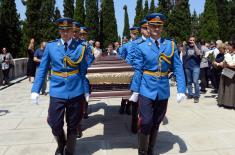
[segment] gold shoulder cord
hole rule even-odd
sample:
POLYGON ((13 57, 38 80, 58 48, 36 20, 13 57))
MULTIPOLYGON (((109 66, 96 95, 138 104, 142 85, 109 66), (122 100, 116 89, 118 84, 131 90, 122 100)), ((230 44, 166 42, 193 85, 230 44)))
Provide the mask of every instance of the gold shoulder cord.
POLYGON ((168 56, 163 53, 160 54, 159 58, 159 62, 162 62, 162 58, 164 60, 169 64, 171 64, 171 61, 168 59, 171 59, 174 53, 174 43, 172 40, 172 50, 170 55, 168 56))
POLYGON ((82 52, 82 53, 78 60, 75 62, 73 61, 67 56, 64 57, 64 63, 68 63, 69 66, 73 67, 77 67, 82 60, 84 56, 85 48, 83 45, 82 52))

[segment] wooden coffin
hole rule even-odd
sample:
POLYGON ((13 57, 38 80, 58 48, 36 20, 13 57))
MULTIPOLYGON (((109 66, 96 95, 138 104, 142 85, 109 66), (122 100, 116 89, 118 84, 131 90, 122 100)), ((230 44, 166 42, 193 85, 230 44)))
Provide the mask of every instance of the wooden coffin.
POLYGON ((134 72, 131 66, 127 64, 116 56, 106 56, 98 59, 89 67, 87 77, 89 80, 91 87, 91 95, 90 97, 94 99, 95 98, 124 97, 128 97, 131 95, 131 91, 129 89, 131 80, 134 73, 134 72))

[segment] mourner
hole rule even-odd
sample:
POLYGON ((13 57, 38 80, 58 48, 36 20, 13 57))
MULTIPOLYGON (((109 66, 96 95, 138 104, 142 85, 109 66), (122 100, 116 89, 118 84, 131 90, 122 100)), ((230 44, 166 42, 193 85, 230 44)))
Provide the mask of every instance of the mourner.
POLYGON ((155 144, 159 126, 165 115, 167 108, 168 99, 170 95, 170 89, 168 75, 168 71, 171 65, 176 78, 178 94, 177 95, 177 101, 180 102, 185 98, 185 92, 186 90, 184 74, 182 64, 178 55, 178 52, 175 43, 171 40, 166 39, 161 37, 163 30, 163 25, 166 19, 165 15, 158 13, 154 13, 147 16, 146 18, 148 21, 148 30, 150 33, 150 38, 146 39, 146 41, 138 45, 135 51, 135 56, 134 65, 135 71, 132 82, 131 89, 135 94, 133 97, 133 100, 139 100, 139 119, 138 142, 138 155, 150 155, 154 154, 153 149, 155 144))
POLYGON ((74 153, 77 135, 77 127, 81 118, 83 114, 83 104, 85 99, 84 94, 86 88, 84 88, 85 75, 87 68, 87 63, 85 59, 85 46, 81 45, 78 45, 78 43, 73 37, 73 33, 72 24, 73 20, 70 18, 61 18, 55 21, 58 26, 61 38, 48 43, 45 49, 40 66, 39 66, 35 81, 33 85, 32 90, 31 98, 33 103, 38 104, 39 94, 41 88, 47 72, 49 65, 51 64, 52 73, 51 77, 50 86, 50 103, 48 113, 48 123, 57 142, 58 146, 56 150, 55 155, 63 155, 65 151, 65 155, 73 155, 74 153), (67 141, 65 135, 63 128, 64 124, 64 115, 66 116, 67 128, 67 141))

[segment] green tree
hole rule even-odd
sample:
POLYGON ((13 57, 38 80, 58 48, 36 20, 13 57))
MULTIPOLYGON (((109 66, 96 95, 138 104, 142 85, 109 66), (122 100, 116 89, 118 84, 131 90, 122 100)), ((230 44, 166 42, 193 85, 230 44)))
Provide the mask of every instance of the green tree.
POLYGON ((57 35, 54 33, 52 33, 53 31, 56 27, 54 23, 55 4, 55 0, 42 0, 41 3, 42 1, 40 12, 41 12, 40 19, 40 25, 41 29, 40 30, 41 38, 39 38, 40 42, 43 41, 48 41, 53 39, 54 40, 57 35))
POLYGON ((158 4, 158 8, 157 6, 156 11, 161 13, 167 16, 169 12, 172 8, 171 1, 169 0, 159 0, 158 4))
POLYGON ((55 39, 60 37, 57 26, 55 25, 55 21, 60 18, 61 18, 60 9, 59 11, 58 7, 56 7, 53 15, 53 20, 52 21, 53 27, 51 32, 52 36, 52 39, 55 39))
POLYGON ((19 16, 17 13, 15 1, 3 0, 1 0, 0 3, 0 35, 1 33, 0 42, 0 48, 5 47, 7 47, 8 51, 15 57, 18 55, 19 51, 19 41, 21 37, 20 28, 19 16))
POLYGON ((207 41, 215 40, 219 38, 219 24, 218 15, 217 11, 216 4, 215 0, 206 0, 206 2, 204 8, 204 13, 202 15, 201 22, 200 20, 201 25, 200 34, 200 38, 201 38, 207 41))
POLYGON ((99 24, 98 7, 98 1, 94 0, 86 0, 85 7, 86 5, 86 13, 85 26, 89 28, 90 30, 89 29, 89 34, 88 39, 93 39, 97 40, 99 36, 98 37, 99 31, 99 24))
POLYGON ((134 19, 134 25, 137 26, 139 25, 139 23, 143 18, 143 5, 142 7, 143 1, 141 0, 137 0, 137 4, 135 9, 136 11, 136 15, 134 19))
POLYGON ((195 9, 191 18, 191 33, 192 35, 198 37, 196 38, 200 38, 199 35, 199 17, 198 17, 196 12, 195 9))
POLYGON ((228 21, 229 19, 227 27, 229 28, 228 30, 228 34, 229 34, 227 39, 230 40, 235 40, 235 25, 234 27, 235 23, 235 11, 234 13, 235 7, 235 0, 231 0, 231 2, 230 0, 228 5, 229 7, 228 11, 229 9, 229 12, 228 21))
POLYGON ((114 4, 113 0, 102 0, 102 2, 101 9, 102 7, 101 16, 101 37, 100 39, 102 43, 103 41, 103 47, 107 47, 109 43, 112 43, 118 40, 117 25, 116 19, 115 17, 114 4))
POLYGON ((151 0, 150 6, 149 13, 154 13, 155 11, 155 7, 154 0, 151 0))
POLYGON ((64 0, 64 5, 63 3, 64 9, 64 17, 68 17, 73 18, 74 10, 74 0, 64 0))
POLYGON ((81 23, 83 26, 85 22, 85 11, 84 4, 84 0, 76 0, 76 5, 74 13, 74 17, 75 21, 77 21, 81 23))
POLYGON ((230 34, 228 33, 229 31, 228 23, 229 21, 229 1, 227 0, 216 0, 217 11, 218 15, 219 29, 219 33, 220 39, 225 40, 227 40, 228 39, 230 34))
MULTIPOLYGON (((42 2, 37 0, 27 0, 26 11, 26 17, 25 30, 24 28, 26 34, 26 38, 25 38, 27 42, 26 44, 29 42, 30 38, 35 38, 36 45, 39 45, 40 41, 41 40, 38 40, 42 38, 41 31, 41 15, 42 13, 38 10, 42 10, 41 9, 42 2)), ((25 49, 28 46, 27 44, 26 46, 25 44, 25 49)))
POLYGON ((129 27, 130 29, 129 20, 127 9, 127 7, 125 4, 123 8, 124 10, 124 25, 123 36, 125 36, 129 38, 130 36, 130 34, 129 27))
POLYGON ((148 0, 145 0, 143 13, 143 17, 146 17, 149 13, 149 11, 148 0))
POLYGON ((185 40, 187 40, 190 35, 191 31, 191 17, 189 7, 189 0, 181 0, 170 12, 168 15, 169 15, 169 18, 168 23, 166 28, 167 32, 167 36, 169 36, 173 38, 178 42, 185 40))

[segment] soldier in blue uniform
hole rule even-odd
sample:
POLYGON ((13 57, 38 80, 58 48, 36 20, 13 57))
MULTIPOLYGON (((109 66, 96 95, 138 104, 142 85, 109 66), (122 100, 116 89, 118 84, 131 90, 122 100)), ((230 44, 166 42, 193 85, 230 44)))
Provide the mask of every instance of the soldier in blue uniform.
POLYGON ((55 21, 58 26, 61 38, 54 41, 49 42, 46 47, 34 84, 33 83, 31 98, 34 104, 38 104, 39 93, 46 75, 50 63, 52 72, 50 83, 50 103, 48 113, 48 123, 50 126, 57 142, 58 146, 56 150, 55 155, 73 155, 75 149, 77 134, 77 130, 78 120, 82 120, 81 119, 83 112, 83 104, 85 99, 84 94, 86 89, 84 83, 85 79, 85 75, 87 68, 87 63, 85 59, 85 53, 86 48, 83 46, 78 44, 73 38, 73 33, 72 24, 73 20, 70 18, 61 18, 55 21), (64 124, 64 115, 66 115, 67 129, 67 141, 65 135, 63 128, 64 124))
POLYGON ((80 31, 81 24, 78 22, 73 22, 73 32, 74 38, 78 43, 79 44, 83 43, 82 42, 82 40, 81 40, 79 35, 80 31))
POLYGON ((154 13, 147 16, 146 18, 148 21, 148 30, 150 33, 150 37, 144 42, 138 45, 135 51, 135 55, 134 64, 135 71, 132 82, 131 90, 136 94, 132 96, 133 100, 139 101, 139 120, 138 143, 138 155, 153 155, 153 149, 155 144, 156 138, 158 132, 159 126, 165 115, 167 108, 168 99, 170 95, 170 89, 168 75, 168 71, 171 65, 174 73, 176 75, 177 87, 178 92, 177 97, 177 102, 181 102, 185 97, 185 92, 186 90, 184 74, 182 64, 178 55, 178 52, 175 44, 172 40, 168 40, 161 37, 161 34, 163 30, 163 24, 166 18, 163 14, 158 13, 154 13))
MULTIPOLYGON (((140 25, 140 31, 142 35, 143 36, 139 37, 135 40, 134 40, 130 46, 130 50, 127 55, 127 59, 132 63, 130 63, 133 67, 134 68, 133 64, 135 57, 135 51, 137 46, 142 43, 146 41, 147 38, 149 38, 149 32, 147 31, 148 21, 145 19, 141 21, 139 25, 140 25)), ((138 125, 138 105, 137 100, 134 100, 131 95, 128 101, 132 108, 132 114, 131 129, 132 133, 136 134, 138 130, 137 123, 138 125)), ((135 96, 135 95, 136 94, 132 95, 135 96)))
MULTIPOLYGON (((129 64, 132 65, 132 62, 130 61, 131 59, 129 55, 128 57, 128 53, 130 52, 132 42, 139 38, 139 27, 134 26, 134 27, 129 28, 130 32, 131 39, 120 47, 118 50, 118 55, 129 64)), ((128 99, 124 99, 124 97, 121 102, 121 106, 118 113, 123 114, 124 112, 129 115, 131 114, 130 106, 132 105, 128 102, 128 99)))
MULTIPOLYGON (((88 43, 87 39, 88 35, 88 28, 83 26, 84 27, 80 27, 80 34, 79 32, 80 39, 82 42, 81 44, 91 51, 87 53, 86 62, 87 60, 88 67, 90 67, 95 58, 94 55, 94 47, 88 43)), ((89 98, 91 91, 89 80, 86 77, 86 84, 89 88, 89 89, 86 93, 86 95, 85 93, 86 98, 84 106, 84 119, 87 119, 88 117, 88 104, 89 98)))

